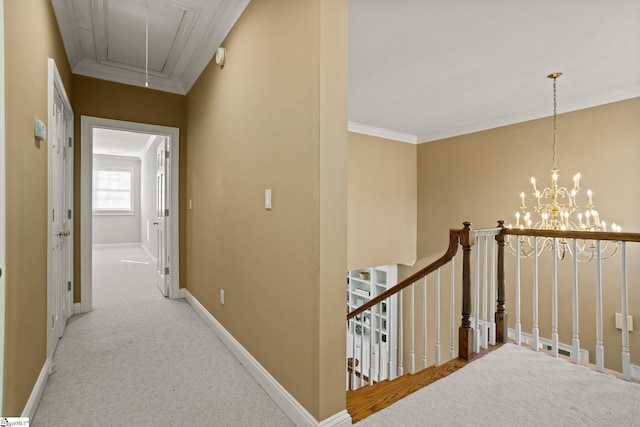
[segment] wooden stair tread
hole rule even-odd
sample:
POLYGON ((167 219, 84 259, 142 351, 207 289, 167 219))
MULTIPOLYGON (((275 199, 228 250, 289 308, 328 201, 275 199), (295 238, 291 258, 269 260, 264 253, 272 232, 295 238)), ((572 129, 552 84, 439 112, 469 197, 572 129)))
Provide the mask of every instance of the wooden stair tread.
MULTIPOLYGON (((432 365, 414 374, 405 374, 391 381, 387 380, 347 392, 346 408, 352 418, 353 424, 389 406, 407 396, 442 378, 443 378, 460 369, 471 362, 457 357, 439 366, 432 365)), ((498 344, 477 354, 474 360, 500 347, 503 344, 498 344)))

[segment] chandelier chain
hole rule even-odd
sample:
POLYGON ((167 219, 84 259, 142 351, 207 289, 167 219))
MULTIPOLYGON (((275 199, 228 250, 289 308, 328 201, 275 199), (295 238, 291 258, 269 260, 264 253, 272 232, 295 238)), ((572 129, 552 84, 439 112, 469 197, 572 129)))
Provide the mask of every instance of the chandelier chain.
POLYGON ((553 77, 553 169, 557 171, 557 163, 556 159, 557 155, 557 113, 556 90, 556 77, 553 77))

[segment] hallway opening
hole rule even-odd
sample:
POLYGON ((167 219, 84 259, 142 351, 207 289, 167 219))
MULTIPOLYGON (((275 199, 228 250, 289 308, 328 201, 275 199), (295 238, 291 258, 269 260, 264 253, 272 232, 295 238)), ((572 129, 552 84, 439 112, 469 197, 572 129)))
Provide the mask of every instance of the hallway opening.
POLYGON ((149 273, 162 295, 174 299, 179 297, 178 172, 179 133, 177 128, 167 127, 82 116, 81 121, 82 147, 81 174, 81 282, 80 303, 75 303, 74 313, 91 311, 93 307, 94 258, 92 254, 94 248, 139 248, 148 259, 152 268, 149 273))

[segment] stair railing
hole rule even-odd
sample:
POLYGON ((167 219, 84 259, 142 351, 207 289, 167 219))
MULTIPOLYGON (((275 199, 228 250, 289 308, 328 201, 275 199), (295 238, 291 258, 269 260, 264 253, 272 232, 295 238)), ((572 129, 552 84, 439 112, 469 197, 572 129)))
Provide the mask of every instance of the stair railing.
MULTIPOLYGON (((554 358, 565 354, 574 363, 595 363, 596 371, 603 372, 607 369, 617 372, 626 380, 640 377, 640 353, 636 351, 634 360, 631 354, 631 340, 640 347, 640 338, 629 335, 633 328, 633 322, 629 313, 640 313, 640 244, 640 233, 545 230, 505 228, 500 237, 503 246, 507 243, 518 256, 509 256, 507 264, 508 271, 511 308, 515 315, 513 326, 506 331, 517 345, 527 344, 535 351, 542 349, 548 350, 554 358), (550 319, 540 316, 540 308, 546 301, 540 298, 541 293, 551 300, 550 319), (592 251, 581 264, 578 255, 579 248, 592 251), (562 323, 562 311, 571 313, 569 322, 562 323), (612 256, 605 256, 604 247, 615 248, 612 256), (531 303, 530 309, 523 310, 521 304, 523 300, 531 303), (605 341, 610 342, 605 358, 605 341), (614 344, 620 346, 620 354, 615 349, 614 344), (633 257, 634 262, 628 262, 629 255, 633 257)), ((505 269, 504 262, 497 268, 505 269)), ((500 311, 500 298, 498 298, 498 311, 500 311)))
MULTIPOLYGON (((457 357, 469 360, 488 346, 513 340, 517 345, 529 344, 533 350, 548 349, 553 356, 568 354, 574 363, 595 362, 596 371, 604 372, 606 368, 620 371, 626 380, 640 377, 640 358, 631 358, 632 339, 640 345, 635 336, 630 337, 634 322, 628 314, 640 311, 640 262, 628 263, 628 243, 640 243, 640 233, 570 231, 505 228, 504 221, 498 221, 498 228, 472 231, 470 223, 465 221, 463 229, 450 229, 448 248, 443 256, 347 315, 347 328, 351 337, 347 367, 347 389, 351 390, 408 373, 412 374, 429 366, 429 353, 435 366, 442 364, 441 343, 448 341, 448 360, 457 357), (583 282, 587 275, 579 271, 577 257, 568 257, 559 263, 557 248, 561 246, 571 253, 586 243, 592 248, 594 307, 592 313, 580 314, 581 297, 586 291, 583 282), (616 358, 609 349, 605 364, 604 331, 606 322, 613 321, 616 316, 620 335, 621 356, 616 358), (581 347, 580 318, 593 316, 595 333, 592 355, 581 347), (380 329, 370 323, 368 336, 363 332, 372 320, 396 323, 397 339, 385 339, 380 329), (541 294, 551 296, 551 319, 540 319, 541 294), (571 307, 571 328, 569 337, 559 318, 560 307, 571 307), (605 312, 604 299, 613 292, 620 295, 620 305, 612 312, 605 312), (601 246, 615 244, 619 252, 604 265, 601 246), (449 273, 448 312, 446 304, 447 292, 442 293, 442 274, 449 273), (523 252, 520 245, 526 239, 533 244, 535 254, 523 252), (456 270, 458 245, 462 246, 462 271, 456 270), (506 309, 507 291, 510 309, 515 316, 509 324, 506 309), (522 310, 522 300, 532 303, 532 311, 522 310), (460 326, 455 328, 455 312, 461 314, 460 326), (507 247, 521 256, 504 255, 507 247), (571 273, 559 274, 560 270, 566 269, 571 262, 571 273), (541 251, 543 242, 551 247, 551 251, 541 251), (416 356, 416 347, 421 345, 422 355, 416 356), (630 264, 633 278, 631 285, 628 278, 630 264), (475 246, 475 264, 470 260, 475 246), (628 310, 630 302, 635 310, 628 310), (559 297, 560 290, 564 296, 564 300, 559 297), (570 301, 565 300, 570 291, 570 301), (542 267, 543 262, 551 263, 542 267)), ((635 245, 633 254, 640 257, 640 245, 635 245)))
MULTIPOLYGON (((442 332, 442 268, 449 265, 449 314, 448 318, 449 346, 448 359, 456 358, 455 343, 457 337, 458 345, 458 356, 468 360, 473 359, 475 330, 472 326, 471 283, 471 248, 478 237, 471 229, 471 224, 465 221, 463 229, 451 229, 449 233, 449 244, 445 254, 435 261, 364 304, 348 313, 347 318, 348 333, 351 337, 347 360, 347 389, 351 390, 385 380, 391 380, 400 375, 417 372, 416 361, 416 341, 422 341, 421 370, 429 366, 427 354, 432 351, 435 366, 442 362, 441 352, 442 332), (397 322, 397 340, 388 339, 389 342, 383 342, 384 337, 376 326, 377 322, 397 322), (435 326, 428 325, 427 316, 430 312, 427 305, 427 296, 434 292, 435 326), (416 290, 422 294, 422 321, 418 323, 415 310, 416 302, 416 290), (460 244, 463 250, 462 261, 462 276, 455 270, 455 258, 460 244), (455 316, 456 307, 461 308, 461 322, 456 335, 455 316), (434 339, 429 341, 427 333, 429 329, 434 329, 434 339), (462 305, 456 304, 456 296, 462 293, 462 305), (433 281, 432 286, 427 284, 428 277, 433 281), (391 310, 392 306, 397 306, 397 311, 391 310), (455 283, 462 283, 460 288, 455 283)), ((502 229, 493 229, 494 236, 502 229)))

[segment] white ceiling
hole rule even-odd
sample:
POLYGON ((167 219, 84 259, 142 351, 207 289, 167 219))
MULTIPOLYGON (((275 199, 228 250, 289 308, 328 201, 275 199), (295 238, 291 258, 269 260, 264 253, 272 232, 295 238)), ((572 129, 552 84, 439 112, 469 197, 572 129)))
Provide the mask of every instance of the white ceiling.
POLYGON ((155 135, 140 133, 98 128, 94 128, 93 133, 93 154, 107 155, 112 156, 124 156, 141 158, 143 154, 152 143, 155 135))
MULTIPOLYGON (((552 115, 552 82, 545 76, 554 71, 565 72, 558 82, 558 113, 640 96, 640 0, 536 0, 451 0, 349 0, 349 130, 414 143, 419 143, 552 115)), ((144 87, 145 20, 147 0, 52 0, 73 73, 144 87)), ((149 0, 149 48, 150 88, 186 94, 250 0, 149 0)))
POLYGON ((185 95, 193 85, 245 8, 250 0, 51 0, 67 54, 73 73, 138 86, 146 86, 146 28, 148 15, 149 46, 148 44, 149 88, 185 95))
POLYGON ((413 142, 424 142, 552 115, 552 81, 545 76, 555 71, 565 72, 557 81, 558 113, 640 96, 640 0, 536 0, 465 0, 444 1, 426 0, 349 0, 349 120, 351 130, 413 142))

